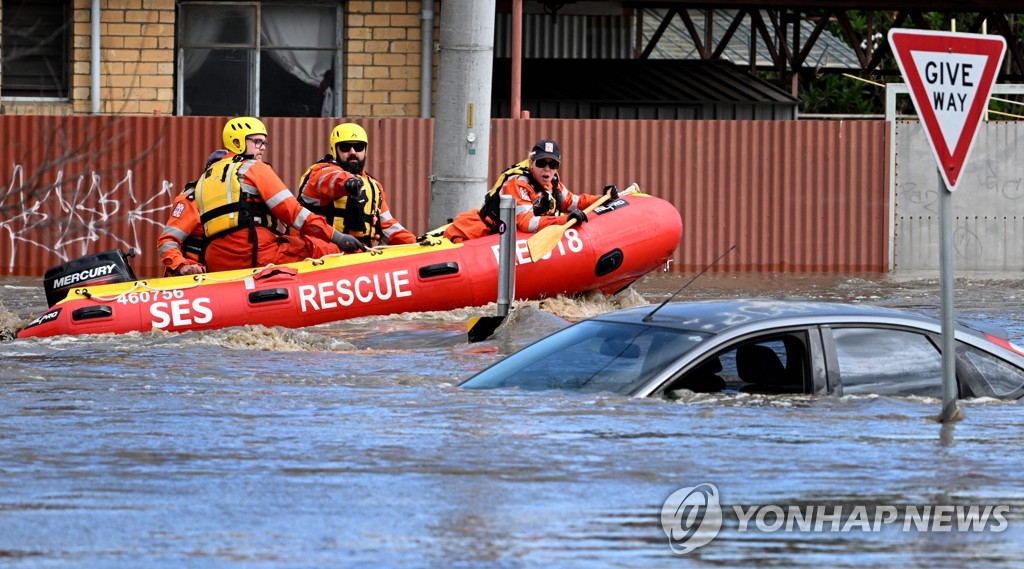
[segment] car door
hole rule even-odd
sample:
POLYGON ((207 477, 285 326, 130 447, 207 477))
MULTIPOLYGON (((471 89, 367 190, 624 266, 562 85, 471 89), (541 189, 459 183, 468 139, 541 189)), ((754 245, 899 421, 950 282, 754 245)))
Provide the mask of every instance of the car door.
POLYGON ((1024 371, 1017 362, 1008 361, 980 348, 957 341, 957 374, 960 384, 961 397, 990 397, 1008 400, 1016 400, 1024 396, 1024 371))
POLYGON ((926 332, 901 328, 861 325, 822 326, 822 336, 826 352, 826 366, 828 370, 829 392, 836 395, 864 395, 871 394, 895 396, 913 395, 942 398, 942 356, 934 337, 926 332))

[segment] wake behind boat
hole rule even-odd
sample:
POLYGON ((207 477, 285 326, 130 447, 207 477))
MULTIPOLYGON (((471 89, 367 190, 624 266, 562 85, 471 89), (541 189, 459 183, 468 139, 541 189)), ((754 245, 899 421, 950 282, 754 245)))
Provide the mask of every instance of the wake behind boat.
MULTIPOLYGON (((203 330, 255 324, 296 328, 364 316, 453 309, 484 305, 497 299, 499 234, 455 244, 444 238, 367 252, 250 269, 140 280, 131 279, 109 284, 88 283, 68 291, 67 296, 18 332, 19 338, 158 330, 173 331, 203 330)), ((609 294, 618 292, 645 274, 667 262, 681 240, 682 224, 679 213, 671 203, 646 194, 633 194, 605 204, 589 215, 590 222, 568 229, 551 253, 533 262, 527 247, 528 234, 518 235, 515 254, 515 299, 528 300, 596 290, 609 294)), ((99 277, 117 276, 117 270, 90 267, 85 274, 62 277, 67 285, 99 277)))

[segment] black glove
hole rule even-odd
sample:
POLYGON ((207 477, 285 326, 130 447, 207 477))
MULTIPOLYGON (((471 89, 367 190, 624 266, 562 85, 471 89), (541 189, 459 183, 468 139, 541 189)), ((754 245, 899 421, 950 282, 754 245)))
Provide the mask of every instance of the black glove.
POLYGON ((618 188, 614 185, 606 185, 603 189, 603 194, 610 194, 609 201, 613 201, 619 198, 618 188))
POLYGON ((352 253, 367 250, 366 246, 358 239, 351 235, 335 230, 332 236, 331 241, 338 246, 341 251, 345 253, 352 253))
POLYGON ((567 217, 567 221, 575 220, 578 225, 588 221, 586 213, 578 209, 574 209, 569 213, 567 217))
POLYGON ((357 177, 351 177, 344 182, 343 186, 347 194, 350 196, 356 197, 359 196, 363 186, 363 182, 361 178, 357 177))

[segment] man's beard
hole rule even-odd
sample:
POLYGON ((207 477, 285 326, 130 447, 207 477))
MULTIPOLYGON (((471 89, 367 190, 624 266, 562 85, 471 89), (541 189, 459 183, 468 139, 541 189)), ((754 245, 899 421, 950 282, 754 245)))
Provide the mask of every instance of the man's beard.
POLYGON ((363 170, 365 164, 365 160, 353 159, 352 160, 344 161, 340 163, 341 167, 348 172, 355 175, 359 175, 363 170))

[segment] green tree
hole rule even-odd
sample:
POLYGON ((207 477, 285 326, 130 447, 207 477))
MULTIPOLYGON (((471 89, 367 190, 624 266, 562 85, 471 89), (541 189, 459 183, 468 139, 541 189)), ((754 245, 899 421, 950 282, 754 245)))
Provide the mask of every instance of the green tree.
MULTIPOLYGON (((895 25, 908 28, 917 28, 916 19, 905 19, 899 23, 895 22, 896 12, 846 11, 855 37, 850 38, 841 25, 834 19, 825 27, 830 33, 850 43, 859 42, 859 48, 865 50, 870 40, 872 54, 881 48, 885 54, 878 68, 870 75, 851 70, 845 74, 832 71, 821 73, 810 70, 800 70, 798 74, 802 114, 885 114, 885 86, 877 86, 865 81, 876 83, 903 82, 896 63, 887 45, 887 32, 895 25)), ((979 15, 975 12, 925 12, 921 18, 930 30, 949 31, 955 19, 958 31, 967 31, 979 15)), ((989 108, 994 111, 1019 115, 1024 113, 1020 104, 1013 101, 1013 97, 998 97, 1011 102, 992 101, 989 108)), ((897 112, 903 114, 914 114, 914 109, 909 98, 902 97, 897 100, 898 107, 897 112)), ((1020 25, 1016 24, 1015 34, 1021 35, 1020 25)), ((1010 18, 1011 23, 1017 18, 1010 18)))

